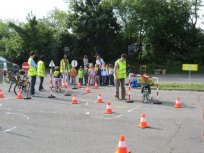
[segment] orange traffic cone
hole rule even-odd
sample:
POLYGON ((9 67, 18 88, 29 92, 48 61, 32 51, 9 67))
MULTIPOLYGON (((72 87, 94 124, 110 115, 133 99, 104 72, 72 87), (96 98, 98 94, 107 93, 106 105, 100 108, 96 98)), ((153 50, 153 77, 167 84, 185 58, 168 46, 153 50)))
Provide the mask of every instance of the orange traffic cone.
POLYGON ((4 98, 3 92, 1 88, 0 91, 0 98, 4 98))
POLYGON ((122 135, 121 134, 119 141, 118 147, 115 152, 116 153, 129 153, 125 143, 125 137, 122 135))
POLYGON ((98 85, 97 82, 95 82, 94 89, 98 89, 98 85))
POLYGON ((181 108, 182 107, 180 102, 180 98, 178 97, 176 100, 176 104, 173 106, 176 108, 181 108))
POLYGON ((74 95, 73 93, 72 104, 78 104, 78 101, 75 93, 74 95))
POLYGON ((86 93, 90 93, 91 92, 90 89, 89 85, 87 83, 86 92, 86 93))
POLYGON ((78 86, 77 86, 79 90, 81 87, 81 85, 79 81, 78 83, 78 86))
POLYGON ((67 88, 67 84, 68 83, 64 82, 62 83, 62 87, 66 89, 67 88))
POLYGON ((102 97, 100 92, 98 95, 98 98, 97 103, 103 103, 102 97))
POLYGON ((144 113, 141 115, 141 120, 139 124, 138 123, 138 127, 143 128, 148 128, 149 127, 147 123, 146 116, 144 113))
POLYGON ((108 101, 105 113, 108 114, 112 114, 112 109, 110 101, 109 103, 108 101))
POLYGON ((20 88, 19 87, 17 94, 16 99, 22 99, 23 98, 21 94, 20 88))

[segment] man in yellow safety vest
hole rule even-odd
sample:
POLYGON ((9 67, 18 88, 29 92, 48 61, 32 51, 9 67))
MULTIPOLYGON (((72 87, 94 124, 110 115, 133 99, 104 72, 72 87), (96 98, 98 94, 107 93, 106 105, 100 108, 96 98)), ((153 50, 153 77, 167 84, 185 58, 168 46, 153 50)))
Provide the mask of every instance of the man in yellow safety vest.
POLYGON ((122 54, 120 59, 118 59, 115 63, 114 69, 114 73, 116 84, 116 93, 115 97, 119 99, 119 88, 121 85, 121 99, 124 100, 128 100, 125 97, 125 86, 126 70, 126 62, 127 56, 126 54, 122 54))
POLYGON ((38 73, 39 79, 40 77, 39 91, 45 91, 43 87, 43 84, 44 78, 46 74, 44 62, 45 57, 46 56, 42 55, 40 56, 40 60, 39 60, 37 65, 38 65, 37 71, 38 73))
POLYGON ((61 81, 65 82, 67 78, 67 82, 68 81, 68 77, 70 70, 69 60, 68 59, 66 54, 65 54, 63 59, 61 59, 60 64, 60 73, 62 74, 63 78, 63 80, 61 81))
POLYGON ((30 58, 28 60, 29 67, 28 76, 32 77, 31 78, 31 86, 30 90, 31 94, 32 97, 36 97, 37 95, 35 93, 35 87, 37 72, 36 67, 37 69, 37 65, 34 60, 35 56, 35 52, 33 51, 31 51, 30 54, 30 58))

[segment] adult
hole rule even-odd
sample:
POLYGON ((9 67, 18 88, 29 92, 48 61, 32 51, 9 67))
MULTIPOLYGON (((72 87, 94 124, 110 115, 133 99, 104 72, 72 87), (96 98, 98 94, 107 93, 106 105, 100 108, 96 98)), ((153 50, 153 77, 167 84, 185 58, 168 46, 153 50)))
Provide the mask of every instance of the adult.
POLYGON ((89 65, 89 61, 87 57, 87 55, 84 55, 83 61, 84 65, 84 66, 88 66, 89 65))
POLYGON ((119 88, 121 85, 121 99, 124 100, 128 100, 125 97, 125 86, 126 70, 126 62, 127 56, 126 54, 122 54, 120 59, 118 59, 115 63, 114 70, 114 74, 116 82, 116 93, 115 97, 119 99, 119 88))
POLYGON ((44 62, 45 57, 46 56, 42 55, 40 56, 40 60, 39 60, 37 65, 38 65, 37 71, 38 73, 39 79, 40 77, 39 91, 45 91, 43 87, 43 84, 44 78, 46 74, 44 62))
POLYGON ((30 92, 32 97, 36 97, 37 95, 35 93, 35 87, 37 72, 36 67, 37 69, 37 65, 34 60, 35 56, 35 52, 33 51, 31 51, 30 54, 30 58, 28 60, 29 67, 28 76, 32 77, 31 78, 31 85, 30 92))
MULTIPOLYGON (((60 73, 62 74, 63 78, 63 80, 61 81, 65 82, 66 80, 67 79, 68 79, 69 71, 70 73, 70 68, 69 61, 66 54, 65 54, 63 58, 62 60, 61 58, 60 65, 60 73)), ((66 81, 68 82, 68 80, 66 81)))
POLYGON ((99 65, 99 67, 105 66, 105 63, 103 59, 98 55, 96 57, 96 65, 99 65))

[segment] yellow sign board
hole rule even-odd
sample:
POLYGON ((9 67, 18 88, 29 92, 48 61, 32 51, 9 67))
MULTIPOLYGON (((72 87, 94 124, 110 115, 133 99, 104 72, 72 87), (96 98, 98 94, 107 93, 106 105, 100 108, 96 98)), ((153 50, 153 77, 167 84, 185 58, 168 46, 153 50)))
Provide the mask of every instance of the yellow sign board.
POLYGON ((182 70, 191 71, 198 71, 198 64, 182 64, 182 70))

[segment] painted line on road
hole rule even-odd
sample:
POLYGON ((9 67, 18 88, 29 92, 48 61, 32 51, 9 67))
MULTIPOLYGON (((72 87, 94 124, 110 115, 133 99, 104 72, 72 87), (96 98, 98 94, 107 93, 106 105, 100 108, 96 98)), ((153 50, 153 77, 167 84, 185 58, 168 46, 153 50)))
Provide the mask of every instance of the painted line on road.
MULTIPOLYGON (((107 120, 119 118, 123 116, 124 115, 119 115, 112 117, 100 117, 88 115, 90 118, 100 119, 107 120)), ((86 115, 88 113, 87 111, 86 115)))
POLYGON ((15 126, 11 128, 6 130, 2 131, 2 133, 9 132, 17 128, 15 126))
POLYGON ((129 113, 132 112, 132 111, 137 109, 141 107, 141 105, 139 105, 135 107, 131 109, 130 108, 127 112, 129 113))
POLYGON ((26 118, 28 121, 30 119, 29 116, 28 116, 24 114, 16 113, 7 112, 4 114, 9 115, 17 115, 22 116, 26 118))

